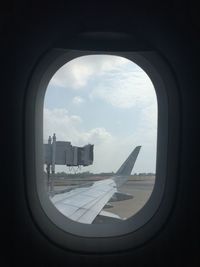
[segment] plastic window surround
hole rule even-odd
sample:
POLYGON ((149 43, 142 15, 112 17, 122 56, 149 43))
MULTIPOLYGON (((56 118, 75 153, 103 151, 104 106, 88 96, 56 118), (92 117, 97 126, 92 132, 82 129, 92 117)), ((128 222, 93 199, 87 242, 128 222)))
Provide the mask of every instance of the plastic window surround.
POLYGON ((124 250, 138 246, 150 239, 161 227, 165 223, 171 210, 174 199, 177 167, 178 153, 179 114, 178 91, 172 74, 169 67, 157 53, 152 51, 138 52, 113 52, 81 51, 58 49, 53 49, 47 54, 43 58, 36 67, 31 78, 27 91, 25 106, 25 179, 29 209, 36 224, 43 233, 51 240, 62 247, 74 250, 99 253, 124 250), (91 55, 93 54, 104 54, 121 56, 127 58, 137 64, 147 73, 151 80, 156 91, 158 104, 157 158, 156 167, 156 178, 153 191, 149 199, 142 209, 132 217, 119 223, 111 224, 90 224, 92 225, 82 224, 72 221, 60 213, 49 200, 45 190, 43 175, 43 108, 45 92, 48 84, 55 72, 62 66, 72 59, 85 55, 91 55))

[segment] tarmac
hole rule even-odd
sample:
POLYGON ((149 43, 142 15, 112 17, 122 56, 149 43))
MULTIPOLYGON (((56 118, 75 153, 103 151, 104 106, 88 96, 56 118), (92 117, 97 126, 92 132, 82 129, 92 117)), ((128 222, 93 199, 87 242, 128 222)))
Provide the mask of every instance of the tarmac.
POLYGON ((137 181, 127 181, 127 183, 122 186, 119 191, 125 193, 131 194, 134 197, 131 199, 115 202, 110 203, 114 207, 105 209, 104 210, 114 213, 118 215, 122 218, 128 218, 136 214, 145 204, 148 200, 153 190, 155 179, 148 180, 146 179, 147 180, 137 181))

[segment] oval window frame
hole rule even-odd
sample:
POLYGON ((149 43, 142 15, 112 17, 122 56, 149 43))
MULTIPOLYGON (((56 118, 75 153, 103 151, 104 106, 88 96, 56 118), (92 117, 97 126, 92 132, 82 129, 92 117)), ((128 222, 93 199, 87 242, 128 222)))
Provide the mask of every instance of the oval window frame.
POLYGON ((93 252, 102 252, 119 251, 140 245, 145 242, 155 234, 166 221, 172 207, 175 194, 176 176, 176 165, 178 158, 179 109, 178 92, 176 84, 170 69, 164 60, 157 53, 152 51, 136 52, 88 51, 57 49, 51 49, 40 61, 35 68, 31 77, 27 92, 25 106, 25 157, 26 161, 25 165, 27 196, 30 210, 36 223, 45 235, 54 242, 62 247, 80 251, 93 252), (156 91, 158 106, 157 154, 156 169, 156 178, 153 191, 149 199, 142 209, 133 216, 122 222, 115 224, 92 224, 90 225, 77 223, 70 220, 60 213, 50 201, 45 191, 43 175, 43 110, 44 98, 47 86, 54 73, 62 66, 71 60, 78 57, 93 54, 105 54, 125 57, 140 66, 147 74, 150 78, 156 91))

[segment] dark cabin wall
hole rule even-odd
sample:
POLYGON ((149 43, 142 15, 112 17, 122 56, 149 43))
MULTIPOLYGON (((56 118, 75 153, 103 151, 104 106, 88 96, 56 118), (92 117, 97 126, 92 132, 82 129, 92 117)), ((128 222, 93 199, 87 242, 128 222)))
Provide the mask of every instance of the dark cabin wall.
MULTIPOLYGON (((192 2, 186 5, 185 1, 179 2, 169 1, 158 5, 150 3, 127 4, 122 2, 96 3, 85 4, 83 1, 77 5, 69 2, 62 6, 58 4, 21 4, 16 2, 11 11, 11 19, 5 24, 9 31, 7 38, 9 42, 4 51, 9 51, 9 55, 14 62, 15 74, 12 80, 13 86, 6 92, 2 89, 8 100, 10 109, 7 117, 9 121, 8 130, 8 135, 12 141, 12 167, 9 160, 8 169, 13 172, 5 196, 9 196, 11 189, 13 197, 10 207, 11 211, 13 232, 11 238, 10 248, 8 252, 13 261, 12 266, 18 265, 23 266, 141 266, 194 266, 198 258, 198 250, 199 244, 197 218, 199 200, 197 159, 198 121, 197 109, 198 105, 198 86, 199 76, 197 63, 199 59, 199 25, 195 15, 195 7, 192 2), (181 110, 180 159, 178 169, 178 181, 177 196, 171 215, 163 229, 151 240, 142 247, 122 253, 106 255, 85 255, 61 249, 46 239, 34 223, 27 206, 24 184, 25 178, 24 167, 24 101, 30 76, 35 66, 42 55, 57 43, 64 47, 75 34, 83 31, 104 31, 127 32, 138 38, 132 46, 136 49, 140 48, 147 49, 151 47, 159 51, 170 65, 178 84, 181 104, 181 110)), ((7 75, 3 81, 6 86, 10 76, 7 75)), ((7 109, 7 103, 2 103, 3 108, 7 109)), ((10 67, 8 63, 4 65, 10 67)))

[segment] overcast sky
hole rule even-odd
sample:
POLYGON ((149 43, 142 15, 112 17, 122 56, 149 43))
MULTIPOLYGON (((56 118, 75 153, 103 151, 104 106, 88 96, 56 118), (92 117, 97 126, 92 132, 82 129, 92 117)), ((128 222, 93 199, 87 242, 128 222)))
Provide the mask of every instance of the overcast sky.
MULTIPOLYGON (((83 146, 89 143, 94 145, 94 162, 92 166, 82 168, 82 171, 90 171, 95 173, 102 172, 115 172, 136 146, 141 145, 142 147, 138 156, 133 172, 155 172, 157 127, 157 100, 153 84, 147 75, 138 65, 127 59, 118 56, 104 55, 90 55, 77 58, 69 62, 59 69, 52 78, 48 86, 45 97, 44 110, 44 141, 47 141, 49 135, 56 133, 57 141, 69 141, 76 146, 83 146)), ((56 171, 68 171, 67 166, 56 166, 56 171)))

